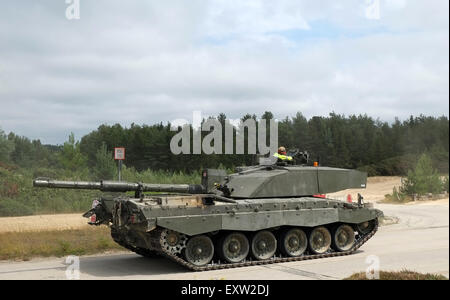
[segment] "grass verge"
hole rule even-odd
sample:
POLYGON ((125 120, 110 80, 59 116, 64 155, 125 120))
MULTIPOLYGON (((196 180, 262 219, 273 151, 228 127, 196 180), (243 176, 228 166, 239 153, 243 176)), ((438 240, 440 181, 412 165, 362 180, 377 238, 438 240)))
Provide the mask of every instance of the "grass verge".
POLYGON ((110 228, 103 227, 90 227, 82 229, 57 231, 25 232, 10 232, 0 233, 0 260, 28 260, 34 257, 63 257, 69 255, 84 255, 102 253, 108 251, 126 250, 114 242, 110 235, 110 228))
MULTIPOLYGON (((445 276, 436 274, 424 274, 411 271, 407 270, 403 270, 399 272, 392 272, 380 271, 380 280, 449 280, 445 276)), ((363 273, 358 273, 354 274, 348 277, 343 280, 367 280, 366 273, 362 272, 363 273)))

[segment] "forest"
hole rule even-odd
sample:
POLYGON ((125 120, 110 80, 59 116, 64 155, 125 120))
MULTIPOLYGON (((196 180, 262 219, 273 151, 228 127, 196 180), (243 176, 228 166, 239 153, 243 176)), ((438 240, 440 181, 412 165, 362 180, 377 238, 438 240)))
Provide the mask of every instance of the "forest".
MULTIPOLYGON (((300 112, 294 117, 287 117, 278 123, 279 144, 289 148, 297 148, 308 151, 313 159, 319 161, 321 165, 336 167, 366 169, 370 175, 404 175, 408 169, 408 164, 415 161, 420 154, 427 153, 431 156, 435 167, 442 173, 448 173, 449 133, 449 122, 447 117, 432 117, 420 116, 401 121, 397 119, 392 124, 364 115, 346 117, 332 113, 327 117, 313 117, 308 120, 300 112)), ((126 147, 126 155, 125 165, 140 171, 149 169, 154 170, 192 172, 204 168, 223 166, 227 168, 256 163, 256 155, 173 155, 170 150, 170 141, 176 132, 170 131, 170 124, 139 125, 133 124, 128 128, 118 125, 102 125, 77 141, 73 135, 68 134, 68 141, 61 145, 42 145, 39 140, 31 141, 27 138, 0 131, 0 162, 24 168, 39 168, 62 169, 74 171, 88 167, 97 174, 96 166, 108 163, 99 161, 103 153, 112 157, 113 147, 126 147)), ((260 119, 273 119, 272 113, 266 112, 260 119)), ((216 118, 223 123, 226 117, 223 113, 216 118)), ((242 120, 252 118, 257 119, 256 115, 245 115, 242 120)))
MULTIPOLYGON (((126 153, 123 171, 123 179, 129 181, 143 181, 155 183, 194 183, 199 181, 202 168, 225 168, 232 172, 235 166, 256 164, 258 155, 247 154, 243 155, 234 154, 230 155, 206 154, 195 155, 171 154, 170 141, 177 132, 170 130, 171 123, 145 125, 133 124, 127 128, 119 124, 111 125, 103 125, 77 140, 73 134, 69 133, 67 141, 62 145, 44 145, 38 140, 31 140, 12 132, 6 133, 0 129, 0 216, 49 212, 79 211, 87 206, 95 192, 74 193, 73 191, 44 191, 31 188, 31 179, 37 177, 46 177, 62 179, 85 180, 117 179, 117 164, 113 159, 113 147, 126 147, 126 153)), ((414 167, 419 157, 425 153, 430 157, 433 167, 441 174, 448 174, 449 162, 449 121, 447 117, 413 116, 405 120, 395 119, 393 123, 384 122, 366 115, 353 115, 347 116, 331 113, 327 116, 307 118, 299 112, 293 117, 287 117, 279 121, 278 126, 279 145, 306 150, 310 153, 312 161, 317 161, 324 166, 359 169, 368 172, 369 176, 404 176, 414 167)), ((266 112, 261 116, 246 114, 241 120, 252 118, 258 123, 260 119, 273 119, 272 112, 266 112)), ((214 117, 223 124, 227 118, 224 113, 214 117)), ((204 137, 209 132, 201 132, 204 137)))

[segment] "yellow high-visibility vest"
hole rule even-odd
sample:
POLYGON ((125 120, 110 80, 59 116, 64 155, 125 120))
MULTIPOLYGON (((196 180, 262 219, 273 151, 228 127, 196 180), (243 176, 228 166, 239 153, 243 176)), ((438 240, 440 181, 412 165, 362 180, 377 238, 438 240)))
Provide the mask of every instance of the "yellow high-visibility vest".
POLYGON ((285 161, 288 160, 286 161, 291 161, 294 159, 291 156, 281 155, 279 153, 275 153, 273 156, 281 160, 285 161))

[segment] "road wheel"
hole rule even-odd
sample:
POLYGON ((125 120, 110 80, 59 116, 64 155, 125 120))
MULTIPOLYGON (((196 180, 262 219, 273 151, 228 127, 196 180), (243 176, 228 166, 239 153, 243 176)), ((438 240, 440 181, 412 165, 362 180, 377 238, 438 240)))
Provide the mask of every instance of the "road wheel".
POLYGON ((337 251, 342 252, 350 250, 353 246, 355 242, 355 233, 352 227, 346 224, 344 224, 339 226, 334 230, 333 235, 332 247, 337 251))
POLYGON ((202 235, 191 237, 188 241, 184 250, 184 256, 187 261, 192 264, 198 266, 203 266, 208 264, 212 260, 214 253, 214 246, 212 240, 208 236, 202 235))
POLYGON ((309 242, 309 247, 310 251, 314 254, 323 254, 327 252, 330 248, 331 244, 331 235, 329 231, 326 227, 316 227, 310 232, 308 240, 309 242))
POLYGON ((308 244, 308 239, 306 233, 302 229, 298 228, 292 228, 294 229, 289 229, 283 232, 280 237, 279 244, 280 252, 284 255, 290 257, 295 257, 299 256, 303 254, 307 248, 308 244))
POLYGON ((277 241, 273 233, 269 231, 260 231, 253 236, 251 246, 252 255, 258 260, 265 260, 273 257, 277 249, 277 241))
POLYGON ((247 256, 249 252, 249 242, 247 238, 243 233, 238 232, 234 232, 227 235, 220 239, 219 244, 219 256, 226 261, 230 263, 237 263, 243 261, 247 256))

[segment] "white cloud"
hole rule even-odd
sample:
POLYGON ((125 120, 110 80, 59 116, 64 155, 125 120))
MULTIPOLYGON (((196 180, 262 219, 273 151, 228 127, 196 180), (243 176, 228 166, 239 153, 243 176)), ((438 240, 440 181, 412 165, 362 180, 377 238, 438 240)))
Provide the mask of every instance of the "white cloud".
POLYGON ((268 109, 280 119, 300 111, 307 116, 325 115, 332 111, 348 114, 363 113, 389 121, 396 117, 405 118, 412 114, 448 115, 449 69, 448 1, 382 1, 382 18, 378 21, 364 19, 363 1, 202 1, 147 2, 135 1, 97 1, 81 0, 81 20, 69 22, 65 18, 65 4, 52 1, 44 1, 30 5, 25 2, 7 1, 0 12, 0 106, 0 126, 4 129, 52 143, 62 143, 72 130, 79 136, 87 133, 103 123, 140 124, 191 118, 193 110, 201 110, 206 117, 222 112, 235 119, 247 113, 260 115, 268 109), (294 32, 294 37, 285 33, 294 32))
POLYGON ((385 0, 385 4, 387 9, 394 10, 404 9, 405 8, 407 4, 407 0, 385 0))
POLYGON ((310 28, 302 14, 301 7, 297 6, 298 1, 288 0, 271 1, 255 0, 242 1, 238 0, 217 0, 210 3, 210 10, 205 22, 206 26, 206 34, 209 36, 221 36, 252 34, 291 30, 299 29, 306 30, 310 28))

